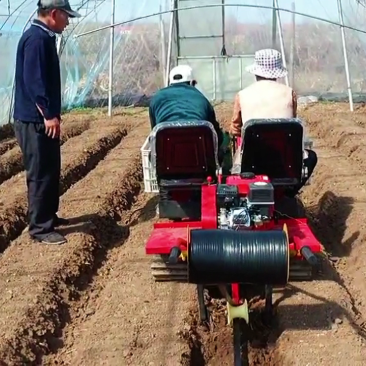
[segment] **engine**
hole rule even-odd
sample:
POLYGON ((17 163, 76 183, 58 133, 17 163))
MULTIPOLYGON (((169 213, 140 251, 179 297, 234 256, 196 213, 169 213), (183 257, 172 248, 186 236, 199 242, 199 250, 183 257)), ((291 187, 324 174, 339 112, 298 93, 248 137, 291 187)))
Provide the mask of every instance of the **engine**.
POLYGON ((218 220, 219 228, 223 229, 238 230, 248 230, 254 227, 258 227, 270 221, 273 214, 274 204, 274 190, 273 186, 270 182, 258 181, 252 181, 247 183, 242 183, 237 185, 219 184, 217 188, 218 220))

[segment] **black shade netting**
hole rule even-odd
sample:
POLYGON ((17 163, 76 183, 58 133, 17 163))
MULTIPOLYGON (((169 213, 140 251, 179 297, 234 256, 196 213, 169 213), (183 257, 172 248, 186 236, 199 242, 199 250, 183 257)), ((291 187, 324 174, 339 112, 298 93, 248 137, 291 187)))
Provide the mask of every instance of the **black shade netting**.
POLYGON ((192 230, 188 256, 188 266, 189 282, 197 284, 220 284, 241 283, 279 285, 283 285, 288 282, 289 270, 289 247, 286 233, 283 231, 236 231, 216 229, 210 230, 192 230))

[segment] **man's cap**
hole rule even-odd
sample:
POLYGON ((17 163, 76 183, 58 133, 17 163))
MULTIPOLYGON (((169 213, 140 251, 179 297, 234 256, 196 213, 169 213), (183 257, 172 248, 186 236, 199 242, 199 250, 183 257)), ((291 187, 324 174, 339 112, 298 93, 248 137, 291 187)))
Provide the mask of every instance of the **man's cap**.
POLYGON ((38 8, 46 10, 58 9, 63 11, 67 13, 71 18, 78 18, 82 16, 77 12, 73 10, 72 9, 68 0, 38 0, 38 8))
POLYGON ((192 68, 188 65, 180 65, 175 67, 170 71, 169 80, 170 84, 181 83, 186 82, 190 82, 194 80, 193 72, 192 68))

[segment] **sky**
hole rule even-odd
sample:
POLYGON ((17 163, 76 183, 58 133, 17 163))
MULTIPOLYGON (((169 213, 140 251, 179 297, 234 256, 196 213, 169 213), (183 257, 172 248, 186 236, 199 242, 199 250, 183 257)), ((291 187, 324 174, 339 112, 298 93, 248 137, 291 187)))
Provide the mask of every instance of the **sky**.
MULTIPOLYGON (((116 0, 116 5, 115 18, 116 22, 127 21, 142 16, 159 12, 160 5, 164 9, 168 9, 170 4, 170 0, 116 0)), ((339 21, 337 5, 337 0, 278 0, 279 7, 290 10, 292 3, 296 2, 296 11, 302 13, 338 22, 339 21)), ((235 16, 240 22, 263 23, 268 22, 271 18, 271 10, 267 9, 259 9, 244 7, 233 6, 225 8, 227 16, 235 16)), ((35 0, 9 0, 11 5, 12 10, 25 3, 15 15, 7 21, 5 26, 2 27, 4 31, 20 31, 23 25, 34 8, 35 0)), ((366 9, 356 4, 356 0, 342 0, 345 17, 345 25, 351 25, 365 29, 366 9)), ((107 0, 98 7, 98 12, 91 12, 97 15, 97 20, 102 21, 110 21, 111 4, 111 0, 107 0)), ((272 0, 226 0, 226 4, 242 4, 253 5, 272 6, 272 0)), ((196 9, 195 14, 209 24, 209 19, 214 17, 208 15, 211 11, 211 15, 218 12, 220 8, 206 8, 204 9, 196 9)), ((209 4, 220 3, 222 0, 185 0, 181 2, 181 7, 209 4)), ((0 27, 5 22, 7 11, 7 0, 0 0, 0 27)), ((291 14, 283 12, 281 14, 282 22, 291 22, 291 14)), ((101 4, 102 0, 89 0, 89 5, 91 10, 97 1, 101 4)), ((296 22, 302 22, 308 18, 300 16, 296 16, 296 22)), ((80 4, 81 0, 71 0, 71 5, 80 4)), ((157 19, 155 16, 152 20, 157 19)))

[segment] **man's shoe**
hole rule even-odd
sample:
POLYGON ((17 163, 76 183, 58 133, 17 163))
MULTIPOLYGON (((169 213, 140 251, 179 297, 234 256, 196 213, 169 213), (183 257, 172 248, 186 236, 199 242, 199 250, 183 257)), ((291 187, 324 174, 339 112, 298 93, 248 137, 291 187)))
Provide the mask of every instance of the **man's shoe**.
POLYGON ((52 245, 59 245, 63 244, 67 242, 67 239, 59 233, 57 232, 52 232, 50 233, 41 239, 37 238, 34 238, 34 239, 43 244, 52 245))
POLYGON ((55 223, 55 227, 62 226, 66 226, 70 224, 70 221, 68 219, 56 217, 55 223))
MULTIPOLYGON (((55 227, 64 226, 70 225, 70 221, 68 219, 56 217, 55 223, 55 227)), ((27 225, 23 231, 23 234, 29 231, 29 225, 27 225)))

